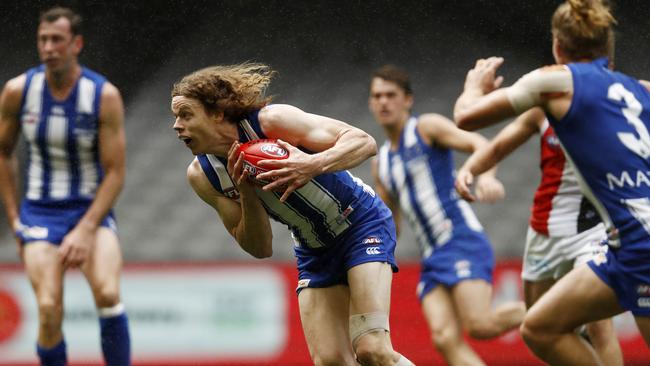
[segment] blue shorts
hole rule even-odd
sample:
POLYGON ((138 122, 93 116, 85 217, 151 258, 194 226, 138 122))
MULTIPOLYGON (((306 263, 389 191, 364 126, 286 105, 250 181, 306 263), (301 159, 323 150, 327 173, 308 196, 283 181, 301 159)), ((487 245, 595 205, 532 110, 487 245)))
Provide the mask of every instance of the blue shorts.
POLYGON ((495 260, 491 246, 486 236, 481 233, 469 233, 454 236, 451 240, 442 246, 434 249, 433 253, 422 261, 420 280, 417 289, 417 293, 420 300, 437 286, 441 285, 451 288, 463 280, 476 279, 482 279, 491 284, 495 260))
MULTIPOLYGON (((36 241, 45 241, 57 245, 61 244, 64 237, 72 230, 89 208, 91 203, 90 201, 67 201, 51 203, 41 203, 27 200, 23 200, 20 209, 20 224, 16 235, 22 240, 23 244, 36 241)), ((109 228, 117 233, 116 223, 112 211, 102 220, 101 226, 109 228)))
POLYGON ((393 219, 388 209, 384 208, 372 219, 368 219, 343 233, 331 246, 320 248, 309 248, 295 247, 299 276, 298 286, 296 290, 298 294, 303 288, 323 288, 341 284, 347 285, 347 271, 353 267, 367 262, 382 262, 391 264, 393 272, 399 271, 394 256, 396 241, 396 232, 393 219))
POLYGON ((621 251, 626 249, 610 247, 605 256, 600 258, 596 258, 588 262, 589 267, 594 271, 597 276, 615 292, 619 304, 625 309, 630 311, 636 316, 650 316, 650 260, 649 255, 643 254, 636 256, 630 256, 628 252, 622 255, 621 251), (629 259, 622 261, 620 257, 628 257, 629 259))

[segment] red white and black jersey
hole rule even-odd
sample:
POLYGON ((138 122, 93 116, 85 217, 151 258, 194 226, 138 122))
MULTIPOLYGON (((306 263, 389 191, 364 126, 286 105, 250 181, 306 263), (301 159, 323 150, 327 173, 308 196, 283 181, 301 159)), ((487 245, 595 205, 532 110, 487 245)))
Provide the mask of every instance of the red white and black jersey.
POLYGON ((599 223, 600 219, 594 207, 581 193, 573 167, 566 159, 558 138, 546 119, 540 129, 541 139, 541 159, 540 166, 542 173, 542 180, 534 196, 534 201, 531 211, 530 226, 536 231, 545 235, 553 237, 574 235, 592 227, 599 223))

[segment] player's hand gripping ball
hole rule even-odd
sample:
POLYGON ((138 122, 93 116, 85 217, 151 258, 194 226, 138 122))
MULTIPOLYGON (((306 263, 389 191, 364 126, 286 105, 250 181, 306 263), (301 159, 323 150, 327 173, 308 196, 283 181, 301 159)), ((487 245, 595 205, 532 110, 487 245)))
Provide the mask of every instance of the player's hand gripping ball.
POLYGON ((254 183, 263 186, 271 182, 270 181, 256 179, 257 175, 274 169, 271 165, 264 168, 259 167, 257 163, 262 160, 282 160, 289 157, 289 152, 277 144, 276 140, 272 139, 259 139, 257 140, 252 140, 240 145, 238 152, 244 152, 244 164, 243 169, 248 172, 250 178, 254 183))

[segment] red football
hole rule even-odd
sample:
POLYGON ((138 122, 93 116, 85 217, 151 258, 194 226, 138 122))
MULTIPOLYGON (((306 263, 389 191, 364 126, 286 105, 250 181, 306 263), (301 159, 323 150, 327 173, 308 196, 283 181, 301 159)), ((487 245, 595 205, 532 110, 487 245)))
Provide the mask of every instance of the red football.
POLYGON ((256 176, 261 173, 268 171, 270 167, 261 168, 256 164, 262 160, 282 160, 289 157, 289 152, 278 144, 276 140, 272 139, 260 139, 256 140, 252 140, 240 145, 238 152, 244 152, 244 168, 249 174, 249 176, 256 184, 263 185, 270 183, 269 181, 261 180, 256 179, 256 176))

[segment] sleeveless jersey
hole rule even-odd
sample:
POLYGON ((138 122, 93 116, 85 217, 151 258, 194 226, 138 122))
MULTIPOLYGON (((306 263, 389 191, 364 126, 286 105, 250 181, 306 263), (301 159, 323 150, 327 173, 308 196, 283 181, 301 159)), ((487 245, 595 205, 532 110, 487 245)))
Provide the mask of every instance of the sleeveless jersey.
POLYGON ((69 96, 63 101, 54 100, 46 81, 44 65, 26 71, 26 82, 23 93, 19 118, 28 149, 28 165, 25 182, 26 200, 43 203, 68 200, 81 201, 91 201, 103 176, 102 169, 99 162, 98 143, 98 120, 102 86, 106 80, 103 76, 84 68, 69 96))
MULTIPOLYGON (((350 228, 361 223, 371 216, 371 211, 383 208, 388 210, 370 187, 347 171, 321 174, 292 193, 284 204, 280 202, 281 192, 267 192, 258 187, 256 192, 269 216, 273 219, 287 226, 290 230, 296 246, 307 248, 316 248, 330 246, 350 228)), ((205 175, 217 191, 232 199, 238 199, 239 195, 227 171, 227 159, 213 155, 198 155, 197 158, 205 175)), ((255 111, 239 122, 238 126, 241 142, 262 138, 267 138, 260 128, 258 117, 259 111, 255 111)), ((301 147, 297 147, 308 153, 312 153, 301 147)))
POLYGON ((595 206, 606 225, 611 230, 610 246, 626 248, 626 253, 637 251, 646 252, 650 247, 650 176, 650 135, 648 131, 650 124, 650 94, 638 81, 621 73, 607 69, 607 60, 603 58, 590 63, 576 63, 567 65, 572 74, 574 91, 571 106, 566 115, 559 121, 551 116, 547 116, 565 150, 567 157, 572 161, 583 192, 595 206))
POLYGON ((540 145, 541 155, 540 166, 542 174, 542 180, 536 191, 531 211, 530 226, 536 231, 549 237, 562 237, 575 235, 594 226, 600 222, 598 215, 594 208, 581 192, 571 164, 567 162, 557 137, 546 119, 540 129, 541 138, 540 145))
POLYGON ((414 231, 424 257, 428 257, 435 248, 447 244, 454 236, 484 231, 481 225, 467 202, 459 199, 454 187, 454 166, 452 150, 427 145, 417 131, 417 117, 410 117, 405 126, 400 137, 399 146, 395 152, 391 150, 390 141, 386 141, 379 150, 378 173, 379 179, 394 199, 399 201, 401 209, 405 214, 414 231))

